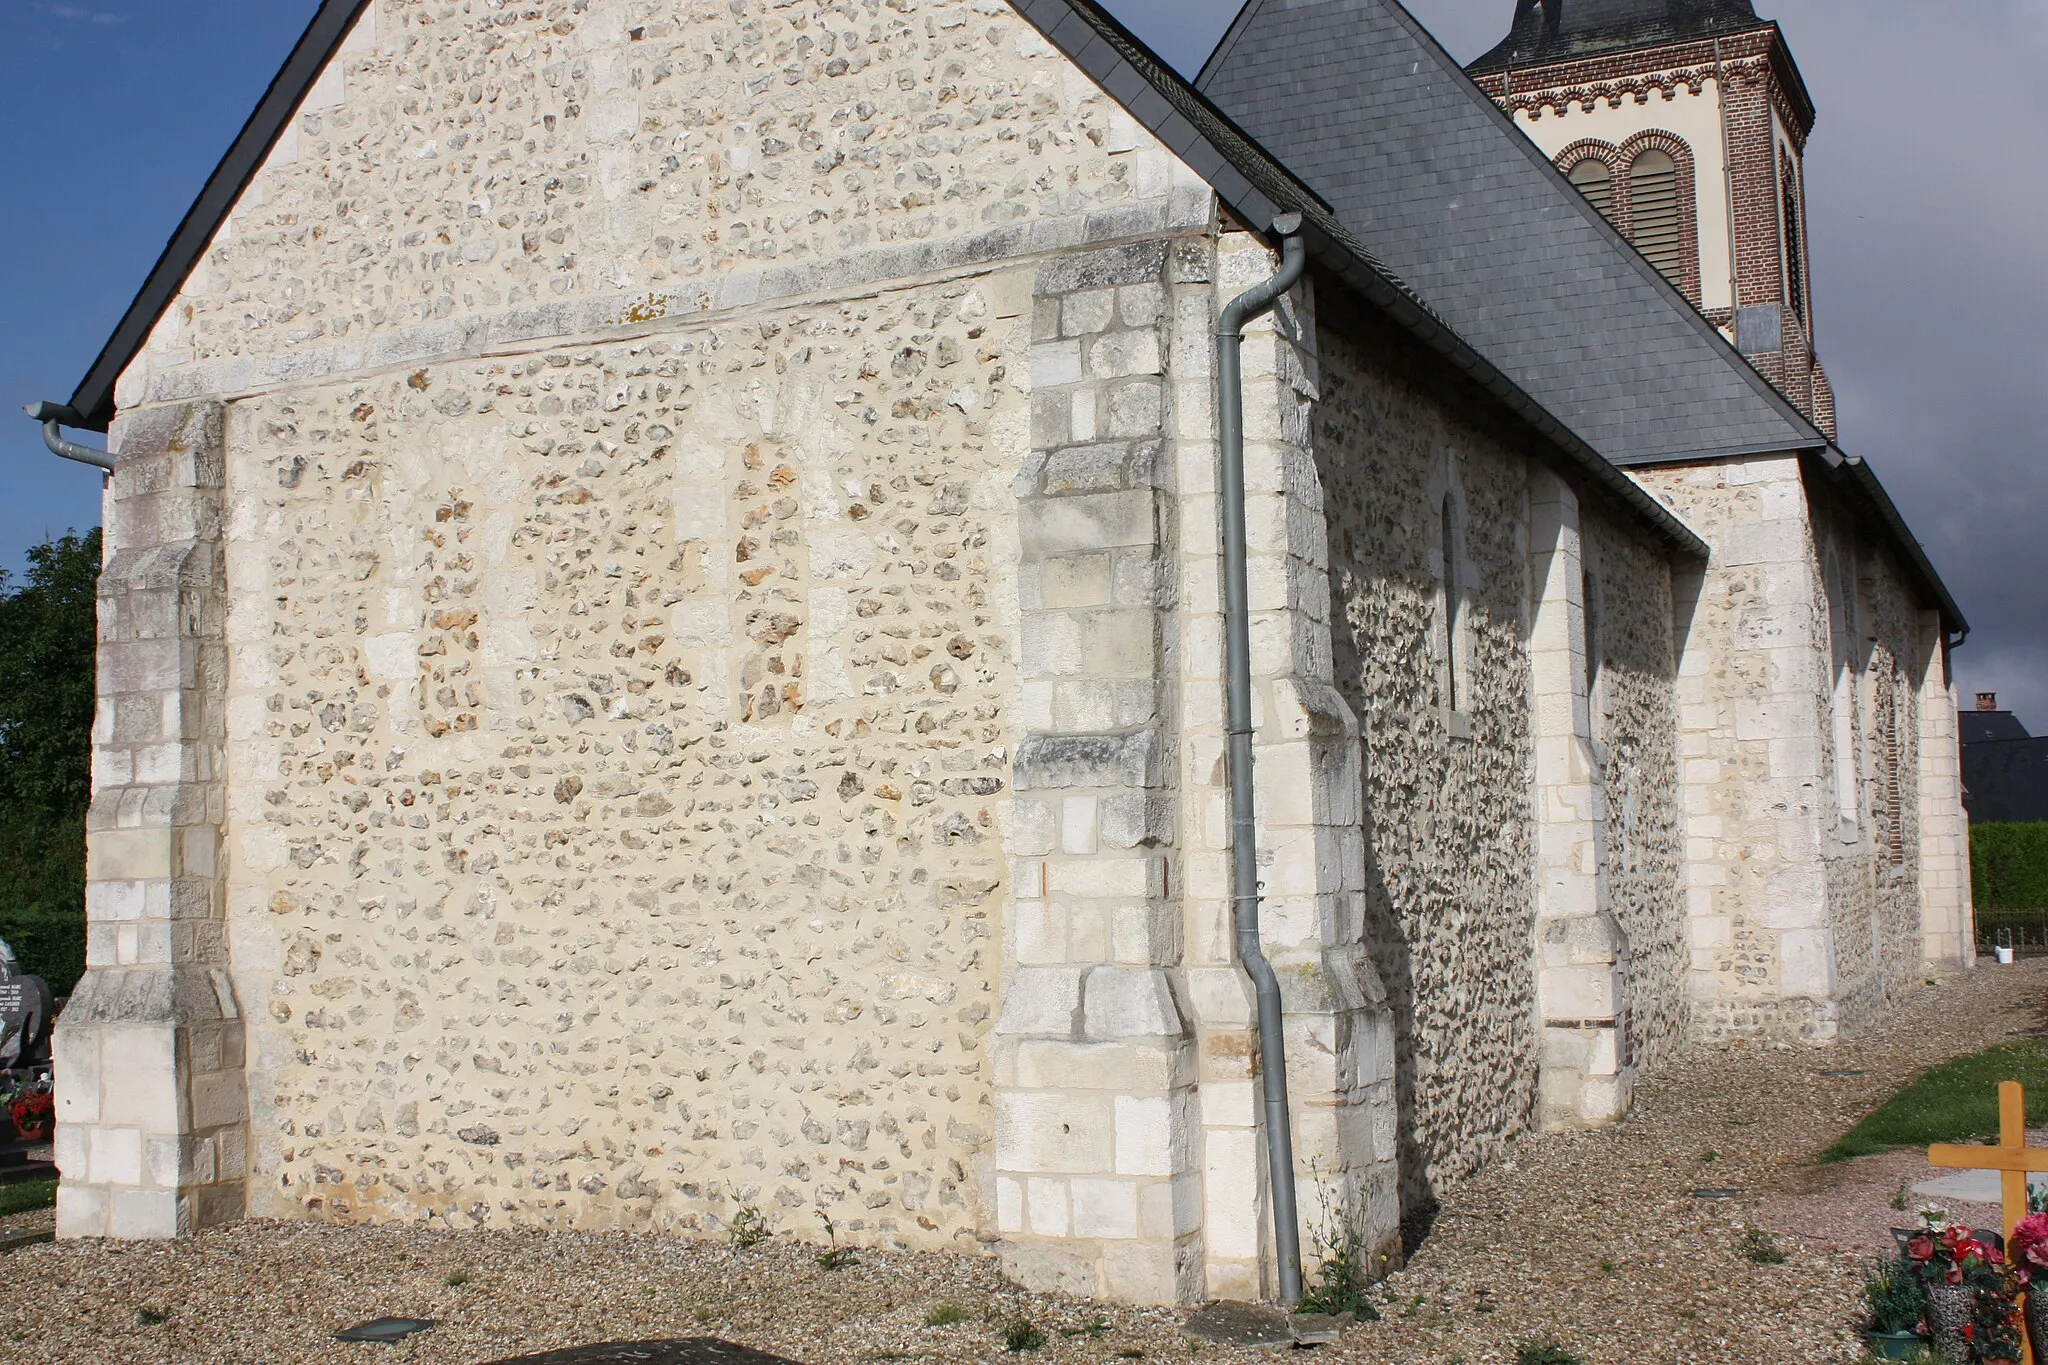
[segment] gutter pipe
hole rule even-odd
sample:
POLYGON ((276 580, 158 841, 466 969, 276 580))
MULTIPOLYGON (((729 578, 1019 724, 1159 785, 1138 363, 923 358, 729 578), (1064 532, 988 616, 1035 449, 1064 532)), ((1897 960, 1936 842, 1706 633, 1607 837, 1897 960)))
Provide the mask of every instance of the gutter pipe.
POLYGON ((1283 265, 1276 275, 1231 301, 1222 311, 1217 334, 1218 409, 1222 459, 1222 502, 1227 680, 1228 780, 1231 808, 1236 946, 1256 993, 1268 1171, 1282 1304, 1297 1305, 1302 1289, 1296 1188, 1285 1064, 1283 1010, 1277 977, 1262 950, 1256 841, 1247 566, 1241 342, 1245 324, 1270 310, 1305 274, 1307 255, 1298 212, 1275 217, 1271 229, 1283 238, 1283 265))
POLYGON ((115 470, 115 460, 110 454, 63 438, 60 427, 64 425, 82 425, 82 420, 77 412, 69 406, 39 401, 23 409, 30 418, 42 424, 45 443, 51 452, 63 458, 96 467, 110 474, 115 470))

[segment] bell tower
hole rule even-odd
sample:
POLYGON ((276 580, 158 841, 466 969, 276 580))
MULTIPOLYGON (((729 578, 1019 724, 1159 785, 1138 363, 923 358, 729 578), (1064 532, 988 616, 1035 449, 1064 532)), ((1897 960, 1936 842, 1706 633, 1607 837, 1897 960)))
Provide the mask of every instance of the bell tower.
POLYGON ((1757 17, 1752 0, 1516 0, 1510 33, 1466 70, 1629 241, 1775 385, 1831 438, 1836 433, 1833 395, 1815 352, 1803 160, 1816 112, 1778 23, 1757 17))

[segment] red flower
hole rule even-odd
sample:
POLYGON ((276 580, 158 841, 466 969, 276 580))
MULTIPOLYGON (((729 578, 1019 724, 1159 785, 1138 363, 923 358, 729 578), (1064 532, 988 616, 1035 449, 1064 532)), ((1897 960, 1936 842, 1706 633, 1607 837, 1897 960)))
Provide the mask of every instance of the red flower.
POLYGON ((1932 1257, 1934 1250, 1934 1242, 1928 1237, 1924 1235, 1912 1238, 1908 1243, 1906 1250, 1910 1259, 1917 1261, 1926 1261, 1932 1257))

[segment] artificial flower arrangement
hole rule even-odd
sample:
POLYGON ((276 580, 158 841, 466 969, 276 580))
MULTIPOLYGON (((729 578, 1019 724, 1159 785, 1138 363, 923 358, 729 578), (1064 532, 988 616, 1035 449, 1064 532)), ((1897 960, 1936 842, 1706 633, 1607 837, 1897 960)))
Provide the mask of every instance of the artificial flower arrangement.
POLYGON ((23 1141, 36 1142, 48 1139, 54 1127, 54 1099, 50 1077, 46 1074, 22 1079, 0 1078, 0 1104, 4 1106, 16 1132, 23 1141))
POLYGON ((2030 1288, 2033 1277, 2048 1277, 2048 1212, 2037 1211, 2030 1214, 2016 1225, 2008 1247, 2013 1276, 2022 1289, 2030 1288))
POLYGON ((2019 1279, 2012 1274, 2005 1254, 1977 1236, 1968 1227, 1950 1222, 1946 1210, 1926 1205, 1920 1211, 1922 1230, 1906 1242, 1905 1258, 1911 1273, 1927 1287, 1929 1332, 1939 1352, 1958 1365, 1968 1362, 2016 1362, 2020 1357, 2020 1315, 2014 1298, 2019 1279))
POLYGON ((2005 1255, 1976 1237, 1968 1227, 1949 1222, 1947 1211, 1934 1206, 1925 1206, 1919 1211, 1923 1229, 1906 1243, 1905 1254, 1915 1276, 1928 1285, 1987 1287, 1994 1284, 2003 1289, 2005 1255))

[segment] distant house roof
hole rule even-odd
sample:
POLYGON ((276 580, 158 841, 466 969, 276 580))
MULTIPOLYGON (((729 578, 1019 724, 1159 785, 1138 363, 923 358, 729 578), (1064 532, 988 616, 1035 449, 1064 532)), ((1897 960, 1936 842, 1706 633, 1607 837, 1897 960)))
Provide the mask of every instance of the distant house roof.
POLYGON ((1731 33, 1764 26, 1750 0, 1517 0, 1510 33, 1502 42, 1467 67, 1474 74, 1553 63, 1731 33))
MULTIPOLYGON (((1894 544, 1954 631, 1968 628, 1956 604, 1867 464, 1839 451, 1580 194, 1406 10, 1392 0, 1249 0, 1196 79, 1199 90, 1333 206, 1344 225, 1504 373, 1609 460, 1624 467, 1776 452, 1813 453, 1851 502, 1894 544)), ((1567 20, 1576 5, 1666 10, 1648 0, 1563 0, 1567 20)), ((1696 0, 1671 0, 1674 10, 1691 10, 1696 0)))
POLYGON ((2048 736, 1965 743, 1960 750, 1965 809, 1973 823, 2027 823, 2048 821, 2048 736))
POLYGON ((1959 739, 1964 745, 1972 744, 2030 739, 2030 733, 2011 711, 1959 711, 1959 739))

